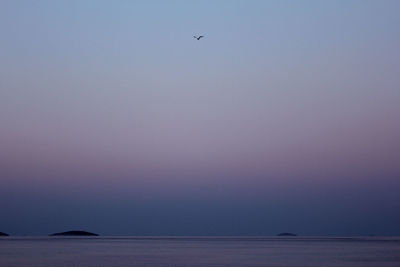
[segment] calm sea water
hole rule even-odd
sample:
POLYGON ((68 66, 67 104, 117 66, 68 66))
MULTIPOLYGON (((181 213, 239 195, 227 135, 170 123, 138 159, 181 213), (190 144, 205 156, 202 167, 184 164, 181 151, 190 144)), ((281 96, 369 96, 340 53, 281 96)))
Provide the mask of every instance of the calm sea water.
POLYGON ((368 238, 333 238, 299 237, 141 237, 92 237, 88 238, 80 237, 75 238, 61 237, 5 237, 0 239, 0 266, 135 266, 361 266, 376 266, 383 267, 387 266, 400 267, 400 237, 382 238, 378 237, 368 238))

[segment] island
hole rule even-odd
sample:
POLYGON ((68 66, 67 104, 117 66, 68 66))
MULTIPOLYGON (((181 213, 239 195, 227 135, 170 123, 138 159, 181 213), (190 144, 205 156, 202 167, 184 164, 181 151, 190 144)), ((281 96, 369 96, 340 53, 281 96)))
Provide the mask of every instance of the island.
POLYGON ((0 231, 0 236, 10 236, 8 234, 1 232, 0 231))
POLYGON ((48 235, 50 236, 98 236, 98 234, 88 232, 84 231, 79 231, 73 230, 75 231, 71 231, 56 233, 48 235))
POLYGON ((297 234, 284 232, 285 233, 281 233, 276 236, 297 236, 297 234))

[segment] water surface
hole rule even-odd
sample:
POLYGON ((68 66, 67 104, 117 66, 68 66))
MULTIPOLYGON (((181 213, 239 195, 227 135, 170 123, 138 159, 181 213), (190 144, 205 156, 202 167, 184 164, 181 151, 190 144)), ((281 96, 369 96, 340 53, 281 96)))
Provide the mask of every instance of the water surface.
POLYGON ((0 266, 128 266, 361 266, 390 266, 396 267, 400 266, 400 237, 359 237, 355 238, 309 237, 5 237, 0 239, 0 266))

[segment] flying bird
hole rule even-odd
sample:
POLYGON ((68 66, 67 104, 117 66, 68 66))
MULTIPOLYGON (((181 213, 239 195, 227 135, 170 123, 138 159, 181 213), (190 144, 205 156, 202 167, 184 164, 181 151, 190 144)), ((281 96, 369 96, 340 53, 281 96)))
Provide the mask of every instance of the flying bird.
POLYGON ((196 39, 199 40, 205 36, 200 36, 196 37, 198 36, 192 36, 196 39))

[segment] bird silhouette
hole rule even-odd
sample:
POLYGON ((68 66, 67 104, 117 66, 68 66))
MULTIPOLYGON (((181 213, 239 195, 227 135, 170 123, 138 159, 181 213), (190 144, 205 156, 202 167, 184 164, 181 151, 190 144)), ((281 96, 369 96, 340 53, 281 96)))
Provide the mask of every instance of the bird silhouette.
POLYGON ((200 36, 196 37, 198 36, 192 36, 196 39, 199 40, 205 36, 200 36))

